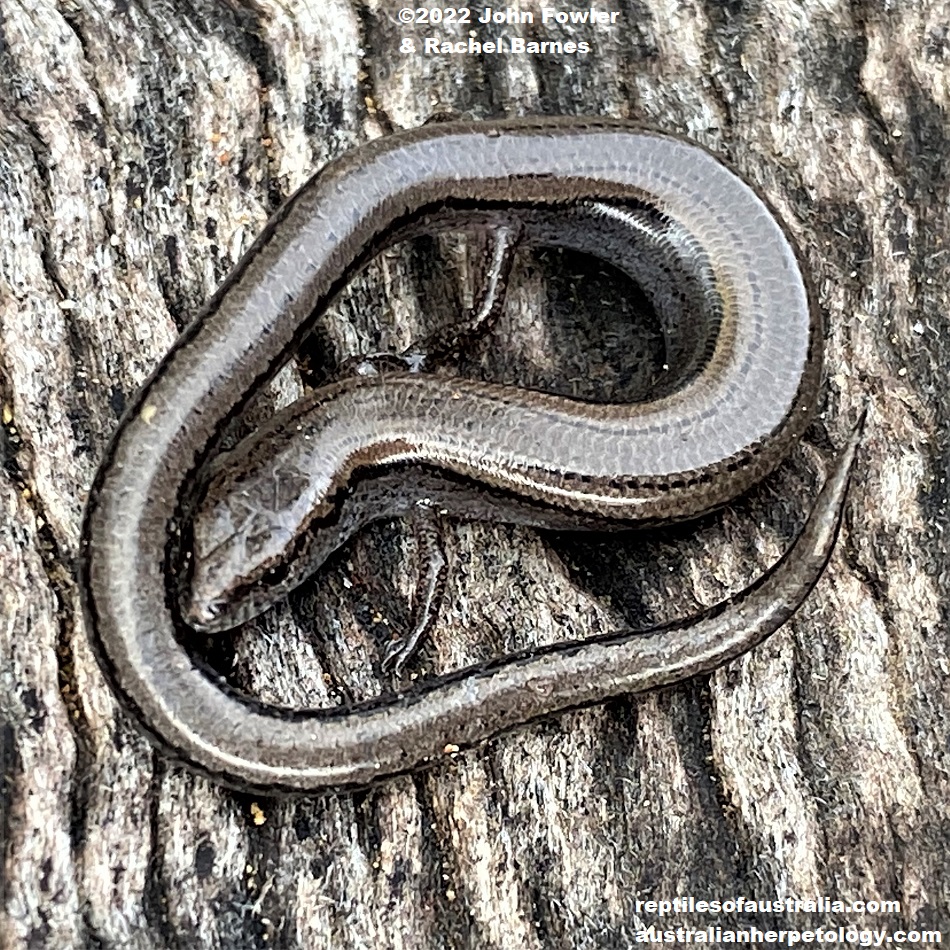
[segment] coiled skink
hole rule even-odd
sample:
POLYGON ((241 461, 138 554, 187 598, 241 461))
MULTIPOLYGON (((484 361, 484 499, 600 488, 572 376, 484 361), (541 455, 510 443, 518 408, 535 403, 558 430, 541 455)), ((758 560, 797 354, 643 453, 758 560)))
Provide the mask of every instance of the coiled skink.
POLYGON ((754 645, 790 617, 819 576, 833 547, 857 440, 856 432, 834 465, 803 533, 784 558, 749 589, 690 623, 559 645, 435 679, 411 695, 384 699, 367 707, 285 713, 243 700, 216 685, 185 653, 168 552, 192 486, 209 464, 222 429, 287 359, 335 292, 393 236, 498 207, 566 213, 590 203, 650 215, 699 249, 692 275, 712 274, 710 311, 720 313, 713 349, 682 388, 639 406, 596 406, 495 386, 410 375, 346 385, 318 394, 305 408, 322 414, 334 458, 321 454, 317 488, 307 502, 318 517, 342 517, 325 504, 350 474, 368 471, 378 485, 399 474, 389 466, 423 464, 437 487, 464 478, 523 508, 585 517, 657 520, 687 517, 731 499, 775 466, 801 434, 816 404, 821 376, 821 327, 790 238, 757 192, 708 152, 679 139, 613 120, 533 120, 437 125, 375 141, 333 163, 304 185, 278 212, 201 315, 190 325, 131 404, 102 462, 86 506, 81 565, 85 605, 102 667, 143 728, 176 757, 236 786, 295 791, 364 784, 546 714, 708 671, 754 645))

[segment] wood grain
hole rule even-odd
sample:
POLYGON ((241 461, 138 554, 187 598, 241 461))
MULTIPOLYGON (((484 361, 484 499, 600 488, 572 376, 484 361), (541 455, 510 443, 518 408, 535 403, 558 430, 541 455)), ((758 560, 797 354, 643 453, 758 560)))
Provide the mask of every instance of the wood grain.
MULTIPOLYGON (((395 1, 235 0, 0 1, 0 396, 3 414, 0 553, 1 948, 605 948, 630 946, 639 927, 701 926, 950 928, 950 672, 947 503, 950 274, 950 3, 613 0, 616 27, 504 26, 507 37, 589 42, 588 54, 422 55, 425 35, 467 40, 468 30, 400 25, 395 1), (696 526, 608 541, 473 524, 448 525, 449 603, 414 672, 453 668, 518 647, 683 616, 745 585, 784 550, 806 513, 827 459, 867 400, 872 410, 843 536, 827 574, 798 616, 764 645, 707 680, 562 716, 361 793, 271 800, 234 795, 163 760, 117 708, 91 654, 73 571, 84 495, 122 407, 276 208, 310 173, 351 146, 443 113, 479 118, 532 114, 598 114, 630 118, 690 136, 723 155, 765 191, 801 244, 827 320, 827 379, 822 413, 793 459, 745 500, 696 526), (900 900, 896 913, 725 912, 657 917, 636 900, 697 898, 900 900)), ((398 524, 366 532, 286 607, 212 652, 235 682, 273 702, 324 704, 378 694, 380 645, 405 616, 412 585, 412 543, 398 524)), ((624 322, 634 305, 601 264, 544 253, 522 257, 504 321, 462 361, 459 371, 581 392, 592 377, 625 381, 652 352, 624 322)), ((402 347, 445 320, 461 319, 473 284, 468 245, 440 239, 384 256, 326 316, 307 359, 313 376, 352 351, 402 347)), ((299 392, 299 373, 289 370, 260 402, 259 414, 299 392)), ((475 24, 476 39, 496 39, 503 29, 475 24)))

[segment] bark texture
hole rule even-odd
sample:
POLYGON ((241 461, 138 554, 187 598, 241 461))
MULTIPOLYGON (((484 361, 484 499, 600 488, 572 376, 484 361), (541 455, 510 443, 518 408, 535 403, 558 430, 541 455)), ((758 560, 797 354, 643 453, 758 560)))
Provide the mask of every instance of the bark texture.
MULTIPOLYGON (((534 25, 406 26, 386 0, 0 0, 0 396, 3 414, 0 553, 0 948, 603 948, 628 946, 640 926, 941 928, 950 938, 950 798, 947 467, 950 282, 950 4, 825 0, 616 0, 600 8, 622 13, 614 27, 541 25, 539 4, 534 25), (792 459, 746 499, 697 525, 609 541, 546 536, 505 526, 453 524, 446 533, 452 568, 446 610, 414 670, 421 676, 527 646, 686 615, 746 585, 784 550, 805 516, 832 445, 840 445, 866 401, 871 418, 841 540, 827 574, 796 618, 758 649, 704 680, 562 716, 363 792, 289 800, 239 796, 165 762, 117 707, 91 654, 73 571, 84 495, 124 404, 286 196, 314 170, 353 145, 445 112, 480 118, 531 114, 595 114, 631 118, 687 135, 722 154, 767 194, 801 244, 827 320, 827 375, 821 415, 792 459), (673 912, 662 919, 636 900, 733 897, 900 901, 898 913, 673 912), (587 41, 589 54, 423 55, 424 37, 464 40, 478 38, 587 41)), ((285 608, 244 631, 218 662, 251 693, 298 705, 329 702, 326 682, 352 700, 379 693, 378 656, 411 591, 412 546, 398 524, 366 531, 285 608)), ((585 395, 593 363, 617 368, 613 395, 630 396, 650 341, 633 346, 611 314, 637 308, 601 265, 559 254, 523 255, 505 318, 459 370, 585 395)), ((440 239, 384 256, 344 296, 320 328, 332 358, 374 349, 398 349, 463 309, 471 293, 466 246, 440 239)), ((299 390, 293 370, 261 401, 261 412, 299 390)))

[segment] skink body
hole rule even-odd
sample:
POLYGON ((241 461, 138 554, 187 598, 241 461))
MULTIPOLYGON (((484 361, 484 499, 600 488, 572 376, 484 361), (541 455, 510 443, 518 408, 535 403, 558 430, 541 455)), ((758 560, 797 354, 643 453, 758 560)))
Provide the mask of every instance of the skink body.
POLYGON ((574 231, 589 237, 611 214, 640 216, 657 251, 706 294, 706 320, 717 324, 714 340, 682 387, 642 406, 596 406, 489 384, 411 376, 338 384, 291 408, 232 458, 220 460, 217 499, 239 498, 260 448, 293 453, 301 479, 288 504, 302 516, 288 530, 299 541, 321 518, 356 531, 374 505, 383 517, 404 466, 421 466, 433 495, 451 497, 458 478, 483 486, 477 498, 537 514, 536 523, 595 520, 652 521, 688 517, 735 496, 776 465, 801 433, 816 403, 820 379, 821 326, 789 237, 756 191, 702 148, 621 122, 593 120, 522 121, 428 127, 374 142, 328 166, 291 198, 143 388, 118 429, 91 491, 84 531, 83 577, 87 608, 104 668, 145 729, 179 758, 235 785, 299 791, 368 781, 424 763, 449 745, 468 745, 521 722, 627 691, 656 687, 712 668, 757 643, 786 619, 816 581, 833 546, 854 449, 853 439, 832 472, 803 535, 782 562, 751 589, 694 623, 557 647, 434 680, 411 697, 393 697, 370 708, 300 712, 290 719, 221 691, 188 657, 175 636, 181 625, 170 594, 167 538, 186 506, 190 487, 211 458, 221 429, 290 356, 314 316, 372 255, 399 236, 505 208, 537 227, 574 214, 587 223, 574 231), (340 505, 340 490, 355 478, 350 495, 369 506, 340 505), (310 458, 299 426, 312 426, 310 458))

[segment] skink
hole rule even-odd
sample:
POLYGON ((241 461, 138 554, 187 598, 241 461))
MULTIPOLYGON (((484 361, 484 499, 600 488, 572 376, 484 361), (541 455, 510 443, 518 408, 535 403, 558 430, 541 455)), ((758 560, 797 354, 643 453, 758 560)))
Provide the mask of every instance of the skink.
MULTIPOLYGON (((501 518, 527 511, 530 523, 654 521, 688 517, 734 497, 776 465, 803 431, 818 399, 822 327, 790 240, 770 209, 751 187, 702 148, 613 120, 534 120, 433 126, 381 139, 343 157, 310 180, 281 208, 205 310, 185 332, 137 396, 119 426, 91 489, 83 531, 82 588, 98 655, 117 693, 149 734, 176 757, 230 784, 273 791, 359 785, 407 769, 531 719, 621 693, 653 688, 714 668, 760 641, 793 614, 819 576, 834 544, 858 436, 856 432, 834 465, 802 535, 782 560, 747 591, 689 623, 556 646, 434 679, 415 692, 356 709, 299 711, 291 716, 240 698, 216 686, 178 643, 188 633, 176 605, 176 570, 167 553, 225 426, 290 356, 328 301, 370 257, 401 234, 454 225, 460 218, 505 212, 525 220, 630 215, 645 223, 647 243, 669 233, 667 259, 708 296, 703 313, 718 330, 682 387, 643 405, 594 405, 493 385, 406 375, 338 385, 301 402, 234 457, 214 463, 222 477, 254 473, 254 445, 280 446, 301 470, 290 536, 298 542, 329 526, 335 545, 405 492, 405 466, 420 466, 420 488, 448 506, 498 504, 501 518), (319 438, 301 439, 297 424, 317 427, 319 438)), ((219 500, 241 497, 240 478, 216 489, 219 500)))

